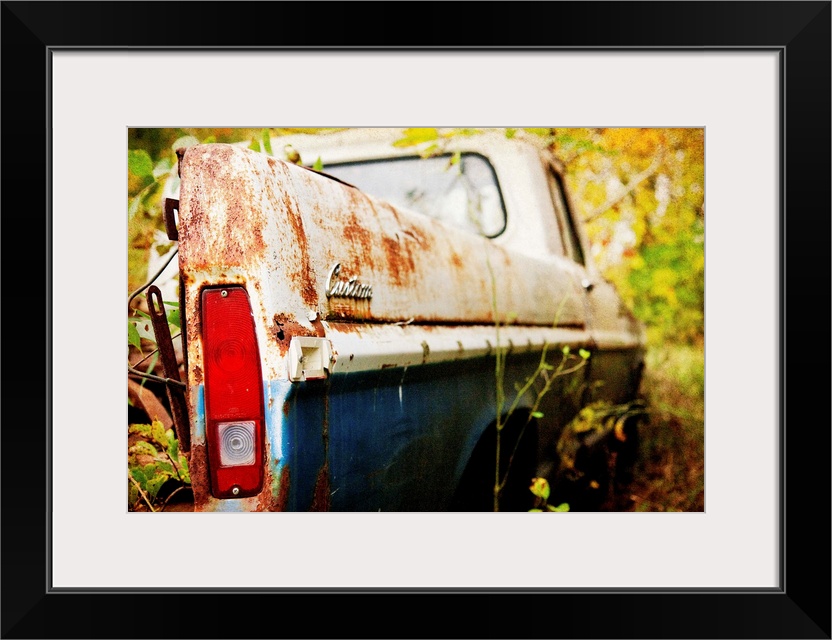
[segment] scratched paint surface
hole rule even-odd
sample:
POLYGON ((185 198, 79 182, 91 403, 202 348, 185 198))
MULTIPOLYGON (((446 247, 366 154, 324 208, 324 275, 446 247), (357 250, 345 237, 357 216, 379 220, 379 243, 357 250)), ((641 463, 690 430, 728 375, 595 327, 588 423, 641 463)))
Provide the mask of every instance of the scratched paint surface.
MULTIPOLYGON (((494 419, 493 358, 481 357, 469 361, 334 375, 328 380, 293 384, 283 381, 266 382, 266 396, 277 400, 266 416, 271 486, 258 497, 242 500, 216 500, 208 496, 199 503, 200 510, 272 510, 305 511, 320 509, 323 484, 327 492, 326 511, 443 511, 449 509, 455 488, 482 432, 494 419)), ((541 450, 553 452, 559 430, 577 412, 577 404, 564 398, 569 379, 562 380, 541 407, 545 417, 538 421, 541 450)), ((506 380, 509 387, 535 369, 537 354, 520 354, 509 357, 506 380)), ((551 460, 540 459, 541 469, 546 469, 551 460)), ((519 406, 528 408, 528 399, 519 406)))

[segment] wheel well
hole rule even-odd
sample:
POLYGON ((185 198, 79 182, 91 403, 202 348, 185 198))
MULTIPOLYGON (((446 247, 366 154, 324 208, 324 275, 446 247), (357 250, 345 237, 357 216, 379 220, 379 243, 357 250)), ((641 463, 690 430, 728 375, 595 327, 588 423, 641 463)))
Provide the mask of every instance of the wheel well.
MULTIPOLYGON (((529 410, 519 409, 506 419, 500 433, 500 478, 506 480, 500 492, 499 511, 526 511, 533 506, 534 497, 528 488, 536 472, 538 461, 538 421, 530 415, 529 410)), ((497 434, 496 420, 491 422, 479 438, 462 473, 451 504, 451 511, 493 511, 497 460, 496 450, 497 434)))

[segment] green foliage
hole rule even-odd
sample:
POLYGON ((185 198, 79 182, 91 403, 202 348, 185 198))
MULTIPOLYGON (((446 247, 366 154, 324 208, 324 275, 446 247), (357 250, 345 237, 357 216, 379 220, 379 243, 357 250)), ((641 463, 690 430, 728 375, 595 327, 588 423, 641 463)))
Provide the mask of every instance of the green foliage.
POLYGON ((586 226, 596 263, 606 277, 614 283, 635 315, 647 325, 649 343, 658 345, 670 342, 701 346, 704 338, 704 130, 700 128, 610 128, 606 129, 554 129, 552 148, 565 165, 567 180, 586 226))
POLYGON ((535 496, 544 500, 548 500, 550 493, 548 481, 544 478, 537 477, 533 479, 530 489, 535 496))
POLYGON ((132 150, 128 151, 128 169, 129 173, 138 178, 153 178, 153 162, 147 152, 142 149, 138 150, 132 150))
MULTIPOLYGON (((128 344, 136 348, 141 354, 142 350, 142 340, 148 341, 154 345, 154 350, 157 343, 155 334, 150 316, 139 308, 133 308, 131 312, 131 317, 128 318, 128 344)), ((166 316, 171 334, 173 336, 177 335, 181 326, 181 318, 179 308, 179 303, 175 301, 163 301, 166 312, 166 316)), ((137 299, 141 299, 144 295, 140 294, 137 299)))
POLYGON ((128 509, 135 510, 145 507, 152 511, 164 509, 164 502, 159 499, 160 490, 170 482, 174 487, 171 492, 189 486, 191 482, 187 458, 180 452, 177 440, 172 429, 165 430, 161 422, 155 421, 150 424, 129 424, 128 433, 137 437, 134 442, 128 449, 128 509))
POLYGON ((640 429, 640 456, 635 468, 634 481, 628 492, 634 503, 629 508, 635 511, 666 512, 676 511, 691 512, 704 511, 704 356, 701 348, 684 345, 667 345, 661 349, 648 350, 643 387, 651 409, 650 422, 640 429))
MULTIPOLYGON (((404 130, 403 137, 392 143, 396 147, 415 147, 422 157, 430 157, 443 153, 446 142, 456 137, 468 137, 482 133, 483 129, 463 128, 441 130, 436 128, 409 128, 404 130)), ((459 160, 459 153, 453 155, 449 164, 457 164, 459 160)))
POLYGON ((134 321, 128 321, 128 343, 133 346, 141 352, 141 338, 136 325, 138 324, 134 321))
POLYGON ((541 512, 545 511, 552 512, 568 512, 570 509, 568 503, 563 503, 555 506, 548 503, 550 495, 550 489, 548 481, 544 478, 537 477, 532 480, 530 490, 535 497, 535 507, 529 510, 529 512, 541 512))
POLYGON ((392 144, 396 147, 404 147, 417 146, 432 142, 439 140, 439 132, 437 128, 410 128, 405 129, 403 137, 392 144))
POLYGON ((261 137, 262 141, 263 149, 268 156, 273 156, 273 154, 270 140, 271 136, 269 129, 263 129, 261 133, 261 137))
POLYGON ((701 239, 704 233, 702 220, 694 219, 687 228, 679 230, 660 244, 647 245, 642 248, 641 259, 633 262, 625 287, 631 292, 635 312, 648 326, 650 341, 656 345, 672 335, 676 342, 691 344, 701 343, 704 332, 704 244, 701 239))

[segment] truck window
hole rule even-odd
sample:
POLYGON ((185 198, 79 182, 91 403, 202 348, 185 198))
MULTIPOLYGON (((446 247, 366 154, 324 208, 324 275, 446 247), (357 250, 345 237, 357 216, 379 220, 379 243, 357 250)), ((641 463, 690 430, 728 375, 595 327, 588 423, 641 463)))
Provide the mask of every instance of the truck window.
POLYGON ((567 257, 580 264, 585 265, 584 253, 578 237, 574 221, 572 215, 563 196, 563 189, 560 176, 550 169, 548 177, 549 188, 556 213, 558 225, 563 242, 564 249, 567 257))
POLYGON ((395 206, 415 211, 454 226, 489 237, 495 237, 503 232, 506 222, 505 207, 494 170, 486 158, 476 153, 462 153, 454 163, 451 153, 427 158, 414 156, 324 165, 323 171, 395 206))

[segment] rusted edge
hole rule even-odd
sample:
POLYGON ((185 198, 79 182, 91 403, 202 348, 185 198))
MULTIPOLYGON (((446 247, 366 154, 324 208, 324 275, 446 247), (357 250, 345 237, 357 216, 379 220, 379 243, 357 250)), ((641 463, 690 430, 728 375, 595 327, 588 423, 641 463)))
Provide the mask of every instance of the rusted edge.
POLYGON ((315 485, 312 503, 308 511, 315 512, 330 511, 331 504, 330 497, 331 493, 330 488, 330 474, 328 461, 325 461, 318 473, 315 485))
POLYGON ((283 468, 280 475, 278 493, 274 503, 274 511, 286 511, 289 503, 289 493, 291 478, 290 469, 287 463, 283 468))
POLYGON ((176 226, 175 211, 179 211, 179 200, 170 198, 166 198, 164 204, 164 222, 167 235, 169 240, 174 241, 179 241, 178 230, 176 226))
MULTIPOLYGON (((147 300, 165 378, 179 379, 178 366, 160 289, 152 284, 148 289, 147 300)), ((173 423, 180 449, 185 452, 190 452, 190 430, 184 392, 181 388, 166 384, 166 389, 171 408, 173 423)))

